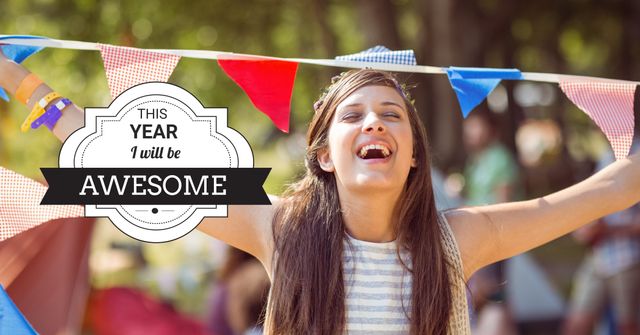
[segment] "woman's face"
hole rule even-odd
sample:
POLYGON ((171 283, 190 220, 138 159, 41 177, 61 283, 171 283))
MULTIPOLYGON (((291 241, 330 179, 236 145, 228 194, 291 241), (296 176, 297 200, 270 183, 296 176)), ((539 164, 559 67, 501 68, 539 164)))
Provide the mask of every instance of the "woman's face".
POLYGON ((403 99, 394 88, 383 86, 365 86, 354 92, 337 106, 328 134, 328 147, 320 151, 318 157, 323 170, 334 173, 338 185, 354 191, 361 190, 369 191, 380 190, 403 189, 411 167, 415 165, 413 158, 413 137, 407 109, 403 99))

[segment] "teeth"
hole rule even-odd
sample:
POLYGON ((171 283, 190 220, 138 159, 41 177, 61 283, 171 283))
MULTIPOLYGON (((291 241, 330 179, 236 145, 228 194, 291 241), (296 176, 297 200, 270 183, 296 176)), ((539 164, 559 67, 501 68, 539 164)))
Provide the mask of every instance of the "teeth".
POLYGON ((368 150, 380 150, 385 157, 389 156, 390 155, 390 151, 386 146, 377 144, 372 144, 364 146, 360 149, 359 156, 363 159, 366 155, 368 150))
POLYGON ((385 156, 386 157, 390 155, 390 152, 388 148, 384 147, 383 146, 382 152, 383 150, 383 153, 385 156))

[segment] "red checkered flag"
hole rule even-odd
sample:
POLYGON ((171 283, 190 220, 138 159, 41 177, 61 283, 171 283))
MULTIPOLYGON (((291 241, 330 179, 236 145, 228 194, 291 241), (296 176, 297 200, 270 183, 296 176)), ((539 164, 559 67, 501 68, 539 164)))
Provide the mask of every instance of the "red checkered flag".
POLYGON ((46 191, 47 187, 33 180, 23 176, 0 166, 0 241, 10 238, 22 232, 48 221, 55 219, 80 217, 84 217, 84 207, 80 206, 58 205, 40 205, 40 202, 46 191))
POLYGON ((628 156, 632 142, 634 129, 634 119, 633 108, 636 85, 613 81, 577 81, 568 77, 560 78, 560 87, 567 97, 593 120, 604 133, 609 141, 618 160, 628 156))
POLYGON ((156 81, 166 82, 179 62, 180 56, 132 48, 115 46, 102 44, 98 44, 102 56, 112 98, 116 97, 121 93, 131 87, 141 83, 156 81))

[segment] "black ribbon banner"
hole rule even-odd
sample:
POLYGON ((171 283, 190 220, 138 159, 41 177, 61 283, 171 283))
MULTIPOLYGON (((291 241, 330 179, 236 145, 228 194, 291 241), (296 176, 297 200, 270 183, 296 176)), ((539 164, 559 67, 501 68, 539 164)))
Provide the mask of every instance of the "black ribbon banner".
POLYGON ((40 203, 53 205, 68 204, 155 205, 201 205, 252 204, 250 205, 271 204, 262 186, 271 168, 42 168, 43 175, 49 184, 49 188, 40 203))

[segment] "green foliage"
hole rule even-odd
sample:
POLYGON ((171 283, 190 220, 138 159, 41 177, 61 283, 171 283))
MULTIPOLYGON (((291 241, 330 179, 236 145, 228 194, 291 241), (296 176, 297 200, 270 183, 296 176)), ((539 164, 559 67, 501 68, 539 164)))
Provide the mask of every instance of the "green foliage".
MULTIPOLYGON (((53 38, 99 42, 144 48, 169 48, 204 49, 286 57, 331 58, 338 54, 353 53, 371 46, 367 41, 386 44, 362 29, 362 21, 376 19, 360 15, 367 1, 347 2, 332 0, 295 1, 257 0, 233 1, 212 0, 172 1, 80 0, 2 0, 0 4, 0 33, 41 35, 53 38)), ((640 67, 632 62, 640 57, 638 18, 627 7, 633 7, 639 13, 638 6, 631 0, 604 2, 592 0, 515 2, 506 0, 481 0, 473 2, 458 2, 446 12, 447 0, 390 0, 393 12, 379 14, 395 17, 401 47, 415 49, 423 65, 442 65, 516 67, 524 71, 554 72, 638 79, 640 67), (446 49, 452 59, 433 61, 434 55, 446 49), (437 20, 440 11, 450 16, 444 20, 437 20), (450 26, 438 26, 435 21, 442 21, 450 26)), ((312 115, 312 105, 331 77, 344 70, 300 64, 292 99, 291 134, 283 134, 275 128, 267 117, 255 109, 244 93, 220 70, 215 61, 185 58, 181 60, 170 80, 192 92, 207 106, 229 106, 229 124, 246 136, 254 151, 256 166, 273 168, 266 184, 268 193, 278 193, 302 171, 306 125, 312 115)), ((62 94, 81 106, 107 106, 110 98, 101 58, 98 52, 51 49, 42 51, 25 62, 26 66, 62 94)), ((0 102, 0 165, 41 180, 39 168, 56 166, 60 143, 45 129, 21 133, 18 128, 28 111, 14 99, 9 103, 0 102)), ((570 152, 580 159, 595 155, 592 151, 603 143, 599 132, 588 118, 564 99, 558 89, 558 98, 553 106, 544 107, 544 113, 562 121, 570 152)), ((460 144, 459 118, 437 118, 438 114, 457 113, 457 109, 447 110, 441 106, 456 106, 450 100, 426 109, 430 136, 434 137, 434 157, 444 156, 438 146, 438 133, 447 132, 460 144)), ((443 101, 449 98, 436 95, 433 87, 445 81, 428 76, 410 75, 410 81, 423 80, 427 83, 412 92, 416 100, 443 101)), ((449 154, 465 157, 459 145, 448 145, 449 154)), ((509 114, 518 111, 511 101, 509 114)))
MULTIPOLYGON (((206 49, 288 57, 330 58, 338 54, 356 52, 367 47, 359 13, 360 7, 354 3, 318 0, 308 2, 264 0, 254 0, 237 3, 218 0, 209 1, 197 0, 186 5, 178 1, 64 0, 5 0, 0 5, 0 31, 5 34, 31 34, 63 39, 92 41, 145 48, 171 48, 206 49), (323 8, 324 16, 315 16, 317 8, 323 8), (333 52, 328 49, 327 39, 335 45, 333 52), (330 32, 320 29, 324 22, 330 32)), ((480 21, 506 21, 506 29, 499 41, 513 39, 510 51, 496 43, 483 46, 486 64, 518 67, 525 71, 552 72, 560 62, 569 73, 611 76, 610 67, 620 56, 624 41, 621 4, 604 5, 585 1, 556 5, 551 2, 520 4, 510 11, 505 11, 506 1, 491 0, 478 2, 460 10, 463 18, 481 17, 480 21), (514 61, 503 65, 505 53, 512 53, 514 61)), ((220 71, 215 61, 183 58, 169 81, 189 89, 208 106, 230 106, 230 123, 248 137, 255 150, 257 165, 275 167, 267 184, 270 191, 276 191, 299 170, 292 161, 299 161, 301 156, 285 157, 276 150, 290 137, 278 132, 266 117, 255 109, 241 90, 220 71)), ((56 89, 82 106, 98 106, 107 104, 110 99, 99 52, 46 49, 27 61, 25 65, 56 89)), ((39 177, 38 167, 55 165, 60 144, 44 129, 22 134, 16 130, 26 112, 24 107, 14 101, 1 105, 0 161, 3 165, 33 177, 39 177)), ((341 70, 300 64, 292 102, 292 132, 303 133, 312 112, 312 104, 331 76, 341 70)), ((402 43, 418 50, 426 43, 438 45, 438 40, 425 41, 424 19, 421 4, 406 0, 392 2, 396 12, 398 29, 402 43)), ((467 29, 475 29, 463 21, 458 23, 463 38, 467 29)))
MULTIPOLYGON (((30 1, 7 0, 0 4, 0 31, 4 34, 30 34, 62 39, 90 41, 147 48, 207 49, 281 56, 309 56, 301 53, 301 42, 314 27, 302 30, 291 29, 306 22, 298 13, 303 10, 302 5, 292 1, 289 5, 276 1, 248 1, 240 6, 221 1, 191 1, 188 6, 176 1, 148 2, 76 0, 56 1, 30 1)), ((275 151, 278 145, 289 138, 275 130, 268 118, 255 109, 241 90, 220 71, 215 61, 185 58, 181 60, 170 80, 194 93, 207 106, 228 106, 230 110, 230 124, 248 137, 256 154, 256 165, 275 167, 267 187, 273 192, 289 178, 294 170, 288 162, 291 158, 275 151), (269 159, 275 155, 279 159, 269 159)), ((48 48, 27 60, 24 65, 37 74, 50 85, 80 106, 106 106, 110 99, 102 62, 98 52, 48 48)), ((0 104, 2 112, 0 119, 0 161, 2 165, 32 177, 40 178, 39 166, 56 166, 60 144, 45 128, 20 134, 18 127, 28 111, 14 99, 8 104, 0 104)), ((293 102, 293 129, 302 131, 311 110, 309 106, 315 95, 317 78, 322 72, 315 69, 299 69, 293 102)), ((319 56, 317 49, 308 49, 315 56, 319 56)))

